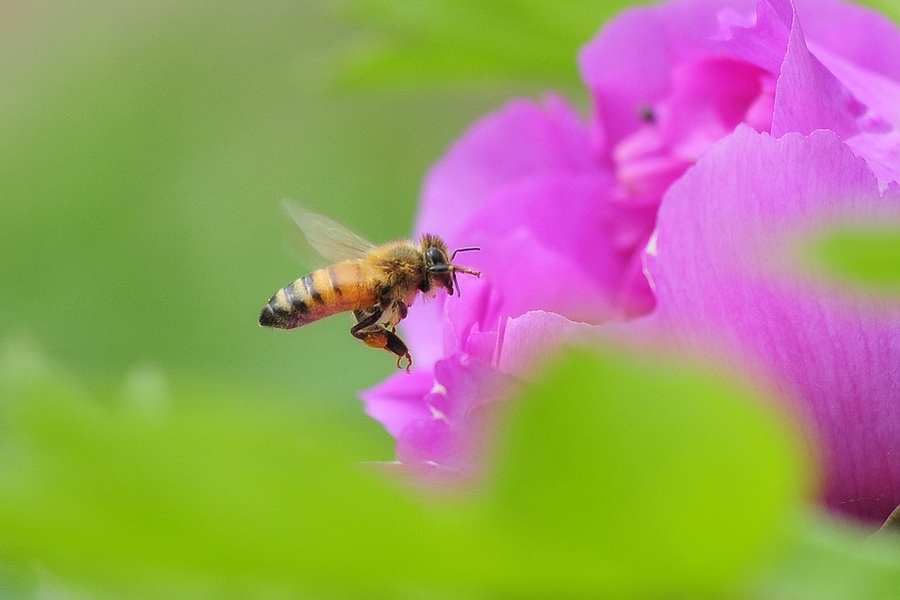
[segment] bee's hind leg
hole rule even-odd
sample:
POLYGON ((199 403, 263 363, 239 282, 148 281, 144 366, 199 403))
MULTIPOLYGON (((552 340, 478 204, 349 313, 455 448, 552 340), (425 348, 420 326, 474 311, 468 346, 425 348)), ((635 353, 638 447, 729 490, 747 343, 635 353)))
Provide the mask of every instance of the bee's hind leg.
POLYGON ((404 357, 407 361, 406 369, 408 373, 412 364, 412 359, 407 346, 397 334, 379 324, 378 321, 383 312, 379 309, 371 312, 357 311, 354 314, 358 322, 350 331, 353 336, 362 341, 368 346, 387 350, 397 356, 397 367, 402 368, 401 363, 404 357))
POLYGON ((398 369, 402 368, 401 361, 405 358, 407 361, 406 370, 409 374, 413 360, 404 341, 395 333, 385 329, 382 334, 387 338, 385 347, 397 356, 397 367, 398 369))

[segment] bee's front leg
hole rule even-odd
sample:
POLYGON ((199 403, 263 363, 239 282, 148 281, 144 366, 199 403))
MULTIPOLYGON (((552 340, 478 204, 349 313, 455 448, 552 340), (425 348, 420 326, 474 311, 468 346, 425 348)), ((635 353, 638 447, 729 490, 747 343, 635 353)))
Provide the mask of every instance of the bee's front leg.
POLYGON ((406 303, 402 301, 396 303, 395 307, 396 313, 398 316, 396 323, 406 318, 408 314, 408 307, 406 303))
POLYGON ((383 323, 386 328, 394 331, 397 324, 408 316, 408 306, 402 301, 394 301, 387 304, 388 308, 383 311, 383 323))
POLYGON ((403 301, 398 301, 392 305, 392 309, 390 312, 390 318, 385 323, 385 327, 393 333, 396 333, 396 325, 408 316, 408 307, 403 301))

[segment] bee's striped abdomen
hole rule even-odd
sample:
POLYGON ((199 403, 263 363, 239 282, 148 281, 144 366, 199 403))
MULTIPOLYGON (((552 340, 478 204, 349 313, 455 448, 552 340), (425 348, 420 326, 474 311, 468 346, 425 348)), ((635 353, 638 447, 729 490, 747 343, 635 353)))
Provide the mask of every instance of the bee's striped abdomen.
POLYGON ((262 326, 285 329, 295 328, 341 312, 357 310, 371 306, 376 303, 372 275, 369 268, 357 261, 346 261, 314 272, 295 281, 282 289, 271 298, 260 315, 259 322, 262 326))

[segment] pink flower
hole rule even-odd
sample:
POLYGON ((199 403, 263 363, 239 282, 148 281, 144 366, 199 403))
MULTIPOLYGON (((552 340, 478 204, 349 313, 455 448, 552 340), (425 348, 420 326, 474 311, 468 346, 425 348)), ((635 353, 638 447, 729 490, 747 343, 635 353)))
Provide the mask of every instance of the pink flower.
POLYGON ((790 250, 802 234, 839 217, 879 218, 900 213, 900 32, 877 14, 836 0, 685 0, 629 10, 607 25, 580 55, 580 69, 594 101, 593 117, 586 125, 564 101, 552 96, 542 105, 519 100, 474 126, 435 167, 427 179, 416 231, 440 233, 452 246, 481 245, 483 252, 466 255, 467 264, 484 271, 484 280, 462 282, 461 298, 439 299, 412 309, 404 329, 417 364, 412 375, 399 374, 363 395, 367 410, 397 438, 397 458, 408 467, 469 474, 479 466, 493 409, 540 358, 572 334, 604 330, 604 324, 623 321, 679 344, 707 347, 712 340, 777 386, 808 425, 823 458, 826 502, 863 518, 885 518, 900 500, 900 310, 872 307, 858 297, 829 295, 790 261, 790 250))

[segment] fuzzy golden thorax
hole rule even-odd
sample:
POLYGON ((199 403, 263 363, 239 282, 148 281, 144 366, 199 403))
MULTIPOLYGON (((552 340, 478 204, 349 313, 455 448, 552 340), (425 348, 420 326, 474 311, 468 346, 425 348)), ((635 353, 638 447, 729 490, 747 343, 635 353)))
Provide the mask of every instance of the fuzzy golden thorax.
POLYGON ((380 246, 372 250, 369 256, 372 262, 380 267, 382 275, 378 286, 380 294, 385 301, 404 301, 407 305, 411 303, 417 291, 422 290, 423 284, 428 278, 425 256, 418 246, 408 240, 402 240, 380 246))

